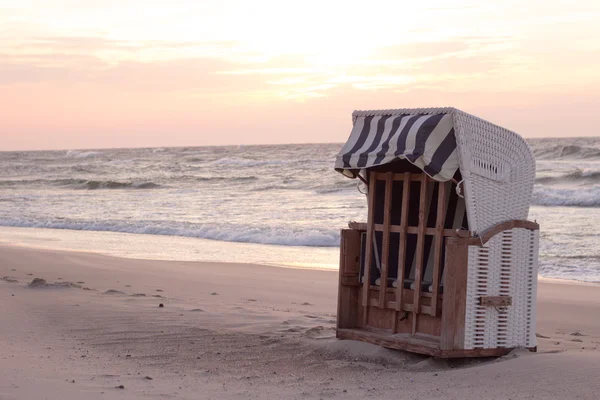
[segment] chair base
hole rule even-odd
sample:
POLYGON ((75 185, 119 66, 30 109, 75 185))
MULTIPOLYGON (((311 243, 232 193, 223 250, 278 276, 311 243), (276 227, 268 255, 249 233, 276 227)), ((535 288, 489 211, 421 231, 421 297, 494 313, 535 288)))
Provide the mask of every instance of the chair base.
MULTIPOLYGON (((388 332, 372 329, 338 329, 336 336, 340 339, 362 341, 392 349, 412 352, 427 355, 438 358, 446 359, 453 358, 498 357, 508 354, 513 348, 470 349, 462 349, 444 350, 440 349, 439 340, 433 337, 418 335, 413 336, 409 334, 392 334, 388 332)), ((530 351, 537 351, 533 347, 530 351)))

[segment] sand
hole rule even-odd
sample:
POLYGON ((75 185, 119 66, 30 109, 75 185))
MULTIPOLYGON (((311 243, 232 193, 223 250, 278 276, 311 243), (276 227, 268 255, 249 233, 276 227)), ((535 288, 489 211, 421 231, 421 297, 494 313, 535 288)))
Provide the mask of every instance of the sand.
POLYGON ((94 254, 0 245, 0 400, 21 399, 354 399, 595 399, 600 398, 600 286, 547 280, 540 283, 538 301, 539 353, 517 351, 501 359, 451 362, 385 349, 353 341, 340 341, 334 338, 337 272, 290 269, 246 264, 202 263, 124 259, 94 254), (34 278, 44 279, 30 285, 34 278))

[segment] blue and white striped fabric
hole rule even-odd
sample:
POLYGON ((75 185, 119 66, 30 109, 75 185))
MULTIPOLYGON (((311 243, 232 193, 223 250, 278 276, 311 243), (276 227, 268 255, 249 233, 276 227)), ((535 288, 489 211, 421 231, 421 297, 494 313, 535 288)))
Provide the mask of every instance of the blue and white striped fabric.
POLYGON ((353 129, 348 140, 336 158, 335 170, 353 177, 353 173, 343 173, 390 163, 397 159, 407 159, 437 181, 446 181, 451 180, 459 166, 452 115, 443 113, 430 115, 370 115, 356 117, 353 129))

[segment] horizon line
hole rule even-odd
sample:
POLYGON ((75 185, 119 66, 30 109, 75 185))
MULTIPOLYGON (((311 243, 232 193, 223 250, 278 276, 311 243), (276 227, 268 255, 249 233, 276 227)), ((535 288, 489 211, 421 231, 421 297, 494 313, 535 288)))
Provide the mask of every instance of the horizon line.
MULTIPOLYGON (((0 149, 0 153, 23 152, 30 152, 77 151, 110 150, 154 149, 170 149, 193 148, 230 147, 239 147, 278 146, 301 145, 332 145, 337 144, 342 145, 346 142, 301 142, 279 143, 262 143, 246 144, 242 143, 238 144, 192 145, 180 145, 172 146, 168 145, 162 146, 154 146, 144 147, 146 146, 132 147, 127 146, 119 147, 105 147, 83 148, 70 148, 48 149, 20 149, 4 150, 0 149)), ((574 137, 558 136, 532 137, 522 136, 526 141, 533 140, 560 139, 578 139, 595 138, 600 139, 600 135, 590 135, 588 136, 572 136, 574 137)))

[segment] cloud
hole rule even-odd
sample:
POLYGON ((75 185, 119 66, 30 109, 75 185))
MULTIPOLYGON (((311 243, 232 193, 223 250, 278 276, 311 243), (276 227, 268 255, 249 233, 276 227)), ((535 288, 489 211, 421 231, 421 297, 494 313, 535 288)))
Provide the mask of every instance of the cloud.
MULTIPOLYGON (((329 96, 336 90, 343 88, 362 91, 396 91, 414 87, 437 87, 441 89, 458 89, 468 87, 473 80, 482 80, 514 65, 508 52, 512 45, 507 39, 478 37, 450 41, 409 43, 380 47, 339 62, 330 63, 313 55, 285 55, 261 57, 254 52, 237 52, 241 43, 234 41, 176 42, 145 41, 139 42, 114 40, 101 37, 37 37, 23 41, 17 49, 0 56, 0 84, 13 84, 31 82, 65 85, 86 83, 118 88, 125 91, 150 92, 184 92, 194 96, 237 96, 250 99, 269 98, 304 100, 329 96), (163 56, 145 59, 141 55, 153 52, 163 56)), ((527 63, 525 58, 514 62, 527 63)))

